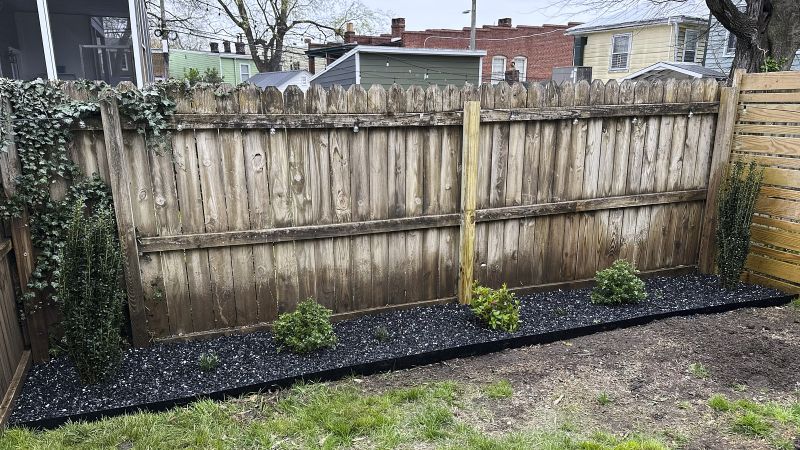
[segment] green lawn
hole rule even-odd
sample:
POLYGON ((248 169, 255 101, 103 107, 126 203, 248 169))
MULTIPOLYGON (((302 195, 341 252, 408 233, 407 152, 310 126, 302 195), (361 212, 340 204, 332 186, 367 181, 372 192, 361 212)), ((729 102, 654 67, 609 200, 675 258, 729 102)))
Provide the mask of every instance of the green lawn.
POLYGON ((506 433, 486 433, 480 431, 480 420, 461 419, 472 407, 473 402, 508 402, 513 394, 512 384, 502 381, 484 386, 460 385, 453 382, 439 382, 375 393, 367 392, 355 381, 333 384, 301 384, 275 395, 253 395, 222 402, 202 401, 159 414, 144 413, 121 416, 98 422, 68 424, 54 431, 36 432, 13 428, 0 435, 0 449, 43 449, 64 448, 87 449, 157 449, 193 448, 212 449, 267 448, 323 448, 394 448, 493 449, 658 450, 666 448, 660 441, 637 436, 620 437, 595 430, 578 430, 574 426, 549 429, 512 430, 506 433))

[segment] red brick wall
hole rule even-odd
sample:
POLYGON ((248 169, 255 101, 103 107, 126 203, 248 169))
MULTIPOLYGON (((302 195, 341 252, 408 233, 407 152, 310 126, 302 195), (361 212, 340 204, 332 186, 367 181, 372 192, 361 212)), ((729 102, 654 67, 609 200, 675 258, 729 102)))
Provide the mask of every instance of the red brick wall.
MULTIPOLYGON (((483 81, 488 82, 491 78, 491 62, 493 57, 498 55, 506 57, 508 67, 515 57, 522 56, 527 57, 527 67, 526 82, 551 79, 552 67, 572 66, 573 37, 564 35, 563 31, 575 24, 559 25, 527 26, 508 27, 484 26, 476 30, 476 49, 486 50, 487 54, 483 61, 483 81)), ((469 47, 469 28, 461 30, 441 30, 407 31, 402 34, 403 46, 415 48, 434 48, 465 49, 469 47)))

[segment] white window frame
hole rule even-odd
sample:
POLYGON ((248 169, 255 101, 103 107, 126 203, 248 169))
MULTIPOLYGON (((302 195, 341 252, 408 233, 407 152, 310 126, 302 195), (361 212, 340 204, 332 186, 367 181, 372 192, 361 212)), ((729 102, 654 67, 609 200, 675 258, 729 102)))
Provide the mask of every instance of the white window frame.
POLYGON ((505 80, 505 71, 507 67, 508 61, 507 57, 500 55, 496 55, 492 57, 491 64, 491 72, 490 83, 493 85, 505 80), (495 60, 502 60, 503 64, 503 71, 499 73, 495 72, 495 60))
POLYGON ((632 33, 620 33, 612 36, 611 40, 611 44, 609 62, 609 72, 625 72, 629 71, 630 67, 630 62, 632 54, 632 33), (626 64, 624 68, 613 68, 614 51, 614 47, 615 39, 620 37, 628 37, 628 46, 627 51, 626 64))
POLYGON ((730 51, 728 44, 732 36, 736 40, 736 36, 732 33, 731 32, 726 30, 725 41, 724 40, 723 51, 723 56, 735 56, 736 47, 736 43, 734 40, 734 46, 733 51, 730 51))
POLYGON ((686 29, 684 32, 684 37, 682 53, 681 62, 689 62, 693 63, 697 61, 697 51, 699 46, 700 32, 694 29, 686 29), (695 43, 693 52, 695 57, 691 61, 687 61, 686 57, 687 49, 687 45, 688 37, 691 32, 695 35, 695 43))
POLYGON ((527 81, 527 75, 528 61, 527 57, 519 55, 513 58, 512 62, 513 61, 515 65, 515 69, 519 71, 519 82, 523 82, 527 81), (520 60, 522 63, 522 67, 519 66, 518 63, 520 60))
POLYGON ((239 72, 240 78, 240 82, 245 82, 246 80, 243 75, 244 75, 244 71, 241 69, 246 68, 247 74, 247 79, 248 79, 252 76, 250 72, 250 64, 248 63, 240 63, 239 72))

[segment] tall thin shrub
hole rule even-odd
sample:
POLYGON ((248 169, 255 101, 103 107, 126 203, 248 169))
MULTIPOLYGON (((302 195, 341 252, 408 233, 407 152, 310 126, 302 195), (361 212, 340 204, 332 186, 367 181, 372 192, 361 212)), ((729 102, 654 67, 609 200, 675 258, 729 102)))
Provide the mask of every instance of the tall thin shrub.
POLYGON ((747 163, 740 160, 736 160, 728 166, 721 184, 718 200, 718 218, 716 230, 716 264, 722 285, 727 288, 734 288, 738 283, 744 268, 750 245, 750 232, 755 202, 760 190, 763 178, 763 169, 754 161, 747 163))
POLYGON ((113 213, 107 206, 96 209, 91 216, 86 215, 82 204, 76 204, 74 209, 62 255, 62 266, 60 271, 58 292, 64 316, 63 322, 66 351, 73 361, 83 383, 96 383, 109 377, 118 368, 122 354, 121 323, 122 319, 123 293, 120 287, 121 266, 121 256, 113 213))

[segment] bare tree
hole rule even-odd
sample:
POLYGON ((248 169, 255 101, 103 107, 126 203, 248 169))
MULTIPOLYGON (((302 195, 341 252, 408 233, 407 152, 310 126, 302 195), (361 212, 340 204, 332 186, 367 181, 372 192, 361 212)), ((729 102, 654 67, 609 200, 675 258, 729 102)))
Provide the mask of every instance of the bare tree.
POLYGON ((736 52, 732 66, 732 71, 739 67, 751 72, 760 72, 767 58, 771 58, 783 70, 789 69, 800 46, 800 0, 746 0, 743 12, 730 0, 706 0, 706 4, 716 19, 736 37, 736 52))
POLYGON ((370 9, 359 0, 190 0, 218 8, 229 23, 216 24, 229 33, 234 26, 237 35, 241 33, 259 72, 280 70, 286 47, 287 41, 294 41, 309 37, 320 39, 327 39, 341 35, 344 24, 349 21, 356 21, 361 30, 370 31, 384 17, 384 13, 370 9))

